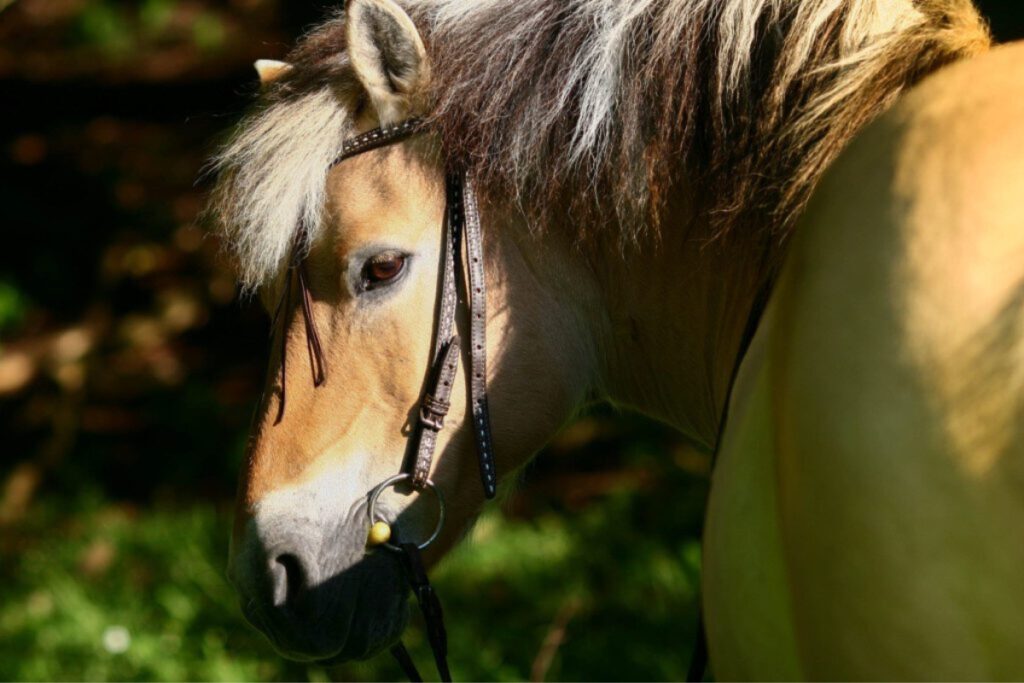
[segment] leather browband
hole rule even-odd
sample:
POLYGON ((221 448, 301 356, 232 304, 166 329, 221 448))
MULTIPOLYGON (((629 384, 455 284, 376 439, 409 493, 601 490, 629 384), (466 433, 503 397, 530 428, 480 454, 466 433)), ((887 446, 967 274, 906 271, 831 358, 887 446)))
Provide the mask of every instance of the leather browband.
POLYGON ((347 159, 398 142, 419 132, 423 122, 422 118, 414 117, 397 124, 375 128, 350 139, 343 141, 341 152, 330 165, 330 169, 347 159))

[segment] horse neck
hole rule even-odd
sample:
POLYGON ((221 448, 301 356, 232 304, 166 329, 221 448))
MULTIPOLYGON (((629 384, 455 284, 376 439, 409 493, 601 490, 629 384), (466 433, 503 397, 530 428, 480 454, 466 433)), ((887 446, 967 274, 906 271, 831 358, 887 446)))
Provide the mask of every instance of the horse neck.
POLYGON ((605 398, 672 425, 709 449, 714 447, 752 309, 765 284, 756 253, 735 244, 697 239, 688 210, 678 205, 663 217, 661 235, 624 250, 606 251, 594 268, 606 316, 601 387, 605 398))
MULTIPOLYGON (((682 200, 670 204, 662 218, 660 235, 623 247, 617 237, 623 233, 609 225, 606 240, 580 245, 570 237, 573 231, 552 229, 539 234, 530 230, 527 222, 496 212, 487 217, 490 252, 499 258, 492 259, 489 274, 495 306, 493 324, 502 331, 494 338, 511 349, 513 336, 532 350, 529 358, 506 359, 505 364, 523 364, 499 378, 510 392, 513 378, 536 372, 537 355, 542 356, 567 403, 553 413, 557 424, 589 400, 606 400, 670 424, 709 448, 713 447, 752 306, 763 284, 756 255, 731 242, 712 243, 696 238, 692 207, 682 200)), ((519 451, 536 450, 541 444, 530 443, 519 451)), ((534 389, 526 386, 524 396, 534 389)))

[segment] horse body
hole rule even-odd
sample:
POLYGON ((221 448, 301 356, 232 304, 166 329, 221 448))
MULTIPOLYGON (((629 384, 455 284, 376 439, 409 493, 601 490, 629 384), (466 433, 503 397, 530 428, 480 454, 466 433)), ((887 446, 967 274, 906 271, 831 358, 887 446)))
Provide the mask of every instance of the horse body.
POLYGON ((1024 567, 1024 476, 1024 223, 1019 202, 1024 187, 1024 47, 1018 44, 949 68, 919 87, 859 137, 825 177, 801 223, 780 282, 738 379, 712 488, 706 540, 706 612, 715 673, 723 678, 1002 679, 1019 677, 1022 670, 1024 567))
MULTIPOLYGON (((607 400, 666 421, 708 449, 715 449, 735 367, 756 302, 774 285, 791 225, 823 171, 857 131, 927 72, 987 47, 987 34, 966 0, 878 3, 873 0, 617 2, 501 2, 352 0, 346 13, 310 35, 286 65, 267 66, 265 104, 223 154, 214 208, 239 259, 243 284, 260 290, 270 311, 282 296, 289 252, 304 256, 311 322, 319 327, 328 375, 323 386, 308 380, 310 320, 284 315, 240 490, 230 569, 248 617, 288 656, 318 659, 364 657, 392 643, 405 625, 405 590, 395 558, 366 547, 368 493, 403 465, 431 356, 446 165, 467 169, 481 182, 488 294, 488 384, 499 473, 514 472, 584 405, 607 400), (416 114, 428 115, 431 133, 329 167, 345 137, 416 114)), ((851 267, 852 256, 879 257, 886 240, 855 237, 856 252, 840 240, 828 211, 845 210, 854 222, 874 220, 825 184, 813 208, 736 383, 713 492, 708 534, 708 619, 713 666, 721 677, 868 675, 860 653, 842 650, 866 629, 844 631, 826 607, 851 574, 827 541, 842 537, 845 511, 864 508, 873 469, 852 455, 841 460, 863 479, 863 497, 851 497, 813 456, 837 447, 808 448, 807 409, 854 410, 859 400, 818 392, 838 371, 807 361, 843 351, 842 325, 804 312, 812 295, 863 313, 861 334, 877 335, 875 316, 907 289, 880 289, 862 303, 863 273, 851 267), (817 235, 840 263, 815 270, 847 278, 826 288, 808 279, 800 253, 817 235), (825 328, 841 336, 821 347, 794 332, 825 328), (833 518, 813 514, 818 484, 829 492, 833 518)), ((449 501, 449 524, 426 558, 433 563, 461 536, 482 506, 463 383, 457 382, 431 476, 449 501)), ((380 503, 389 522, 411 537, 433 527, 432 509, 396 495, 380 503)), ((853 453, 865 446, 852 423, 833 421, 829 435, 853 453)), ((868 564, 888 558, 869 533, 847 539, 866 548, 868 564)), ((883 614, 875 636, 925 623, 883 614)), ((920 499, 902 512, 935 510, 937 501, 920 499)), ((912 671, 881 657, 876 671, 912 671)), ((955 400, 955 363, 943 374, 955 400)), ((985 405, 999 413, 1020 395, 985 405)), ((995 659, 1015 664, 997 643, 995 659)), ((885 153, 863 142, 872 160, 885 153)), ((920 428, 907 414, 904 428, 920 428)))

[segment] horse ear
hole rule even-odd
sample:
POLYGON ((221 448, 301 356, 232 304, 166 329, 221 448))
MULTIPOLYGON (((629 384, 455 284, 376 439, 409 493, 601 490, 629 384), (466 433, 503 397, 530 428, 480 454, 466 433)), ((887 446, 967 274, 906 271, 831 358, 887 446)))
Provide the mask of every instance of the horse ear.
POLYGON ((393 0, 350 0, 347 10, 347 42, 350 59, 357 75, 374 105, 381 125, 397 123, 408 117, 412 112, 414 100, 423 90, 429 76, 429 66, 423 42, 412 20, 393 0))
POLYGON ((254 62, 254 67, 258 74, 262 86, 266 86, 279 78, 292 69, 291 65, 285 62, 267 59, 259 59, 254 62))

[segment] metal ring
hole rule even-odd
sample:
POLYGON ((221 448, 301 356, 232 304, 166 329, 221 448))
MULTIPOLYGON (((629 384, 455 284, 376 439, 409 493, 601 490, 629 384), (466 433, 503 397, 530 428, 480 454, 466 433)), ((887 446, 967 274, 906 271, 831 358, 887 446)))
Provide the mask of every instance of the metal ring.
MULTIPOLYGON (((370 526, 379 521, 389 522, 383 519, 377 520, 375 513, 375 509, 378 498, 383 491, 405 481, 414 479, 411 473, 400 473, 385 480, 376 486, 371 492, 367 510, 370 526)), ((419 550, 424 550, 437 539, 444 525, 446 517, 446 508, 443 496, 435 484, 429 478, 425 483, 425 489, 431 491, 437 500, 439 513, 436 526, 432 534, 422 543, 417 546, 419 550)), ((400 547, 388 541, 380 545, 396 552, 402 552, 400 547)))

